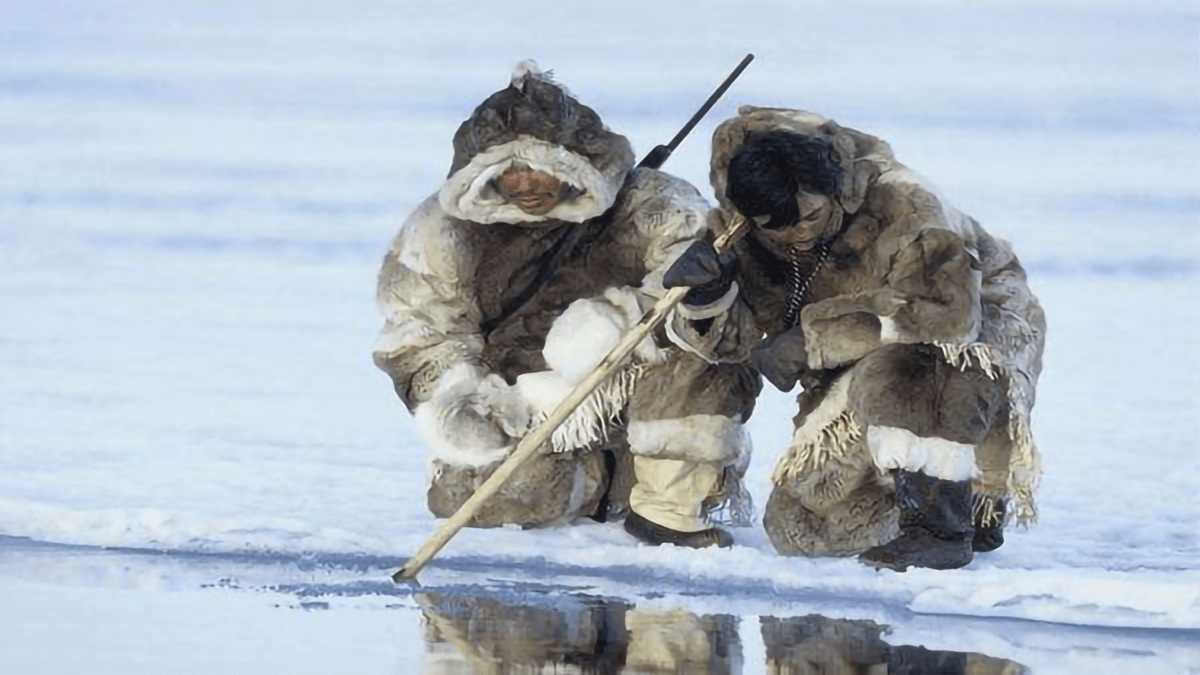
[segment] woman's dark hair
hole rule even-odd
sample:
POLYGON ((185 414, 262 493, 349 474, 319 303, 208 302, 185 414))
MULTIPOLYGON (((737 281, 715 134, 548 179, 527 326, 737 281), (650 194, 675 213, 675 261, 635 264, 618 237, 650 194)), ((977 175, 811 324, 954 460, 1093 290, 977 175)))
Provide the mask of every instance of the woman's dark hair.
POLYGON ((799 219, 798 206, 795 197, 800 186, 824 195, 833 195, 839 188, 842 172, 840 166, 834 161, 832 144, 822 138, 781 131, 754 133, 731 159, 727 171, 726 196, 742 214, 749 217, 769 215, 771 220, 763 227, 774 229, 793 225, 799 219))

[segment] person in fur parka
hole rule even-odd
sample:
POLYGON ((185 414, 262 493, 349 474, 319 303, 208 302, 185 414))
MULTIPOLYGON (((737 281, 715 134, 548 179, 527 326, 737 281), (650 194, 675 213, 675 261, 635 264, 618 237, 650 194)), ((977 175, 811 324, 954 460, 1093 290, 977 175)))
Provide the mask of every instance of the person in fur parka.
MULTIPOLYGON (((744 107, 714 132, 710 179, 720 205, 710 216, 723 225, 739 213, 755 224, 736 246, 736 278, 744 305, 756 323, 754 363, 768 380, 784 391, 803 384, 792 440, 773 473, 773 489, 764 514, 764 528, 778 551, 791 555, 856 555, 868 564, 904 571, 907 567, 952 568, 967 564, 975 553, 1000 546, 1005 521, 1033 522, 1040 464, 1029 424, 1044 345, 1045 317, 1009 244, 988 234, 974 219, 962 214, 897 159, 884 141, 805 111, 744 107)), ((716 259, 699 244, 677 264, 684 268, 695 255, 716 259)))
MULTIPOLYGON (((708 205, 693 186, 658 170, 635 167, 629 140, 605 127, 598 115, 530 61, 519 64, 508 87, 488 97, 459 128, 453 139, 454 156, 447 180, 410 215, 384 258, 376 296, 386 322, 373 351, 375 363, 392 378, 396 393, 415 418, 418 431, 432 454, 428 506, 437 517, 450 517, 534 426, 547 416, 663 294, 663 271, 693 242, 705 236, 708 205)), ((698 289, 669 316, 665 329, 641 343, 621 370, 597 389, 553 435, 550 450, 526 462, 468 524, 475 526, 544 525, 587 515, 600 519, 627 514, 625 528, 645 543, 695 546, 730 545, 730 534, 710 524, 722 512, 747 520, 742 478, 750 455, 749 438, 742 426, 760 389, 758 374, 745 365, 746 349, 724 338, 738 330, 720 315, 734 300, 737 290, 724 285, 714 294, 698 289)))

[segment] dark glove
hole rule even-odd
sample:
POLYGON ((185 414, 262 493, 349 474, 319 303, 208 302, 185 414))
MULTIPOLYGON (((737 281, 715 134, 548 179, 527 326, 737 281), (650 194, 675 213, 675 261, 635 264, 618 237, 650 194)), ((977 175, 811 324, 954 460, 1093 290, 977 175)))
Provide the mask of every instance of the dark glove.
POLYGON ((752 357, 752 365, 773 385, 781 391, 789 392, 807 370, 807 356, 804 336, 800 326, 796 326, 785 332, 766 339, 755 347, 752 357))
POLYGON ((736 268, 736 257, 731 251, 719 256, 711 244, 704 241, 696 241, 669 268, 663 278, 663 287, 670 288, 683 286, 692 288, 683 298, 683 303, 694 306, 703 306, 711 304, 722 298, 731 288, 736 268))

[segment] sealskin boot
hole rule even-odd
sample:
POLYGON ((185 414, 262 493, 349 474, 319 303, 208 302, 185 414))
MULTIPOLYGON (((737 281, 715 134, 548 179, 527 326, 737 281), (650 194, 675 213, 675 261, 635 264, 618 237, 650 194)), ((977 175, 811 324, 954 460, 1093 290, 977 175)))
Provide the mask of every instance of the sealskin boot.
POLYGON ((716 527, 694 532, 682 532, 655 523, 639 515, 631 510, 624 520, 625 531, 644 543, 655 546, 666 544, 695 548, 704 548, 712 546, 729 547, 733 546, 733 537, 727 532, 716 527))
POLYGON ((1002 500, 996 500, 992 509, 993 513, 990 525, 981 524, 987 514, 980 512, 978 520, 975 524, 975 531, 972 542, 972 550, 977 553, 989 552, 997 549, 1003 545, 1004 541, 1003 531, 1006 514, 1006 502, 1002 500))
POLYGON ((911 567, 938 569, 955 569, 967 565, 973 559, 972 540, 975 530, 972 519, 972 494, 969 480, 952 481, 933 478, 921 472, 897 470, 894 476, 901 534, 896 539, 868 550, 859 556, 860 561, 877 568, 886 568, 901 572, 911 567))

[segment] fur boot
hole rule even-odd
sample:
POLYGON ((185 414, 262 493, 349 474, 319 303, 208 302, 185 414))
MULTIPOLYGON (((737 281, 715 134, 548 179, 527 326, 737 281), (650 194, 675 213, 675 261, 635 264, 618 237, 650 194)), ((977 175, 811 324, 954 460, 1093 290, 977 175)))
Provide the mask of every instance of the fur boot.
POLYGON ((971 562, 973 555, 971 543, 975 530, 972 519, 972 495, 969 481, 953 481, 934 478, 922 472, 895 470, 896 499, 899 510, 900 536, 885 544, 870 549, 858 557, 862 561, 877 568, 887 568, 904 573, 910 566, 936 569, 953 569, 962 567, 971 562))
POLYGON ((631 511, 625 518, 624 529, 641 542, 654 546, 665 544, 694 548, 704 548, 712 546, 727 548, 733 546, 733 538, 727 531, 714 527, 695 532, 682 532, 655 523, 631 511))

